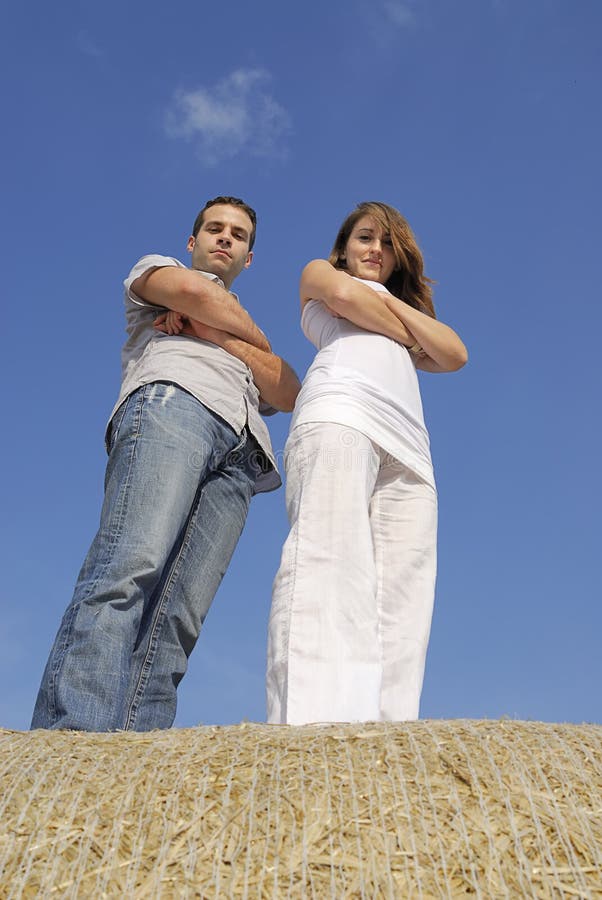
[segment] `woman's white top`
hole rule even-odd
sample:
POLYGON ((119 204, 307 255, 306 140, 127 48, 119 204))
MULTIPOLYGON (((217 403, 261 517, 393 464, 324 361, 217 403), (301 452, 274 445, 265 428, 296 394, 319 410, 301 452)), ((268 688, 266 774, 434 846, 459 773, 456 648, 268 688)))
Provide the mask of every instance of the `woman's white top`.
MULTIPOLYGON (((417 374, 410 354, 406 347, 387 337, 367 331, 344 319, 334 317, 321 300, 309 300, 304 307, 301 320, 303 332, 319 351, 308 371, 297 399, 290 430, 302 424, 318 422, 330 422, 346 425, 363 433, 393 457, 412 469, 431 485, 435 486, 428 434, 424 420, 417 374)), ((363 281, 378 292, 387 291, 379 282, 363 281)))

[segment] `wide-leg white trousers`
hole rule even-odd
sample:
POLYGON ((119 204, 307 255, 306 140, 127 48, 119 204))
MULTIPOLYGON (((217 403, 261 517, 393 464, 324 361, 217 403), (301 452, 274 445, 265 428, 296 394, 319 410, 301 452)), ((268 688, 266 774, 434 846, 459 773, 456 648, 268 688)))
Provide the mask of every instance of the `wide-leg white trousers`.
POLYGON ((327 423, 300 424, 290 435, 285 451, 287 512, 291 526, 274 584, 268 636, 267 687, 267 720, 271 723, 298 724, 333 721, 409 720, 417 718, 432 614, 436 571, 437 499, 435 489, 360 433, 346 426, 327 423))

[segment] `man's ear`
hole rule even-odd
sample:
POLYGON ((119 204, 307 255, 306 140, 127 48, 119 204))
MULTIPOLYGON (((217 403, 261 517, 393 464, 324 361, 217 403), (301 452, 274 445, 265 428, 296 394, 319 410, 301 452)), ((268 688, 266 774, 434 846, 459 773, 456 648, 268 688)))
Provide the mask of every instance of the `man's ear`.
POLYGON ((254 256, 253 251, 249 251, 244 266, 244 268, 248 268, 251 264, 254 256))
POLYGON ((194 248, 194 247, 196 239, 193 235, 191 235, 188 240, 186 247, 187 251, 191 253, 194 248))

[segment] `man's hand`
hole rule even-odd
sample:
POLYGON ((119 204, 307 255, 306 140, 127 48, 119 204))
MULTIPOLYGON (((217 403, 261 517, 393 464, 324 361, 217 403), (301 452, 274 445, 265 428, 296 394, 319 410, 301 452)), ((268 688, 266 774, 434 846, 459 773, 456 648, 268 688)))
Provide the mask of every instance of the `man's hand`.
MULTIPOLYGON (((231 333, 190 318, 180 314, 182 329, 177 333, 194 337, 215 344, 242 361, 250 368, 262 400, 279 410, 290 412, 293 408, 300 386, 297 376, 287 363, 269 350, 262 350, 238 338, 231 333)), ((163 313, 154 322, 155 328, 167 333, 169 313, 163 313)))
MULTIPOLYGON (((178 312, 182 315, 199 320, 216 328, 224 329, 256 347, 269 351, 269 344, 261 331, 252 320, 249 314, 230 293, 216 283, 201 276, 199 272, 183 268, 168 266, 160 266, 142 274, 131 285, 132 292, 142 299, 155 306, 178 312)), ((183 333, 190 334, 184 326, 183 333)))
MULTIPOLYGON (((154 328, 168 334, 181 334, 213 343, 227 350, 225 345, 235 337, 232 333, 206 324, 170 310, 158 316, 154 321, 154 328)), ((265 352, 271 353, 271 346, 261 331, 267 348, 265 352)))
POLYGON ((171 335, 185 335, 216 344, 223 347, 226 340, 233 337, 232 334, 217 328, 208 325, 171 310, 158 316, 154 321, 155 329, 171 335))
POLYGON ((173 310, 168 310, 168 312, 160 315, 154 321, 154 327, 158 330, 169 335, 179 335, 185 331, 185 327, 188 322, 188 317, 173 310))

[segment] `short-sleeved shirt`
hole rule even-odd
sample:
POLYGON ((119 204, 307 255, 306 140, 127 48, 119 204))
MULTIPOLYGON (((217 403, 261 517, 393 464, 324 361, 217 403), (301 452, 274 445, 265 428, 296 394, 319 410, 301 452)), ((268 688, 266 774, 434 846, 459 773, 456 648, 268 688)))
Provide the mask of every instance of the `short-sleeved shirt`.
MULTIPOLYGON (((240 435, 246 426, 266 456, 256 480, 255 492, 269 491, 279 487, 281 483, 267 428, 259 412, 270 414, 276 411, 266 404, 261 404, 252 373, 247 365, 215 344, 183 335, 171 336, 158 331, 153 326, 153 321, 164 309, 151 304, 135 294, 130 287, 134 281, 149 270, 161 267, 186 267, 177 259, 156 254, 141 257, 124 281, 127 340, 122 351, 122 383, 118 399, 111 413, 111 417, 130 394, 143 385, 157 381, 169 381, 183 388, 224 420, 240 435)), ((201 278, 207 278, 224 286, 218 276, 192 269, 201 278)))
MULTIPOLYGON (((319 351, 306 375, 295 406, 291 427, 312 422, 332 422, 360 430, 393 457, 409 467, 434 487, 429 437, 425 424, 416 369, 407 348, 385 336, 367 331, 342 318, 333 317, 322 301, 315 299, 305 303, 301 322, 304 333, 319 351)), ((376 291, 385 291, 384 286, 377 282, 363 281, 376 291)))

